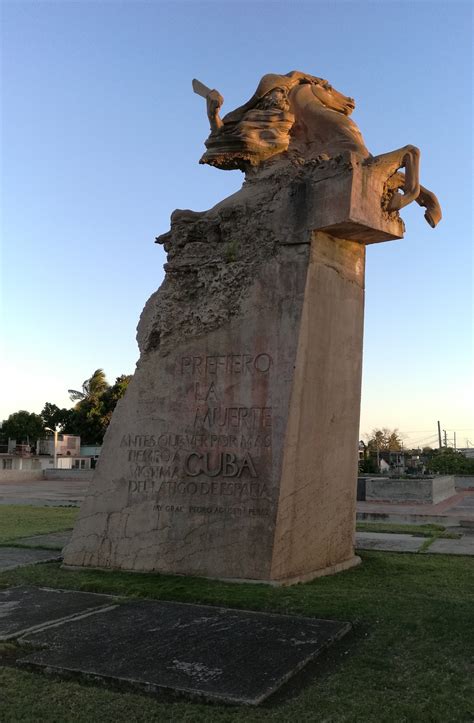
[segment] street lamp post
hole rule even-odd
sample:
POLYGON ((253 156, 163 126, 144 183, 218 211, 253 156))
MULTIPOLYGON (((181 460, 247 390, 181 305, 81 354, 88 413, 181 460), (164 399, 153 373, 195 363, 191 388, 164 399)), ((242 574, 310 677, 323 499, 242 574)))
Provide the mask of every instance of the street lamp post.
POLYGON ((53 465, 55 469, 57 466, 57 442, 58 434, 60 430, 60 427, 56 426, 55 429, 48 428, 44 428, 48 431, 53 432, 54 436, 54 463, 53 465))

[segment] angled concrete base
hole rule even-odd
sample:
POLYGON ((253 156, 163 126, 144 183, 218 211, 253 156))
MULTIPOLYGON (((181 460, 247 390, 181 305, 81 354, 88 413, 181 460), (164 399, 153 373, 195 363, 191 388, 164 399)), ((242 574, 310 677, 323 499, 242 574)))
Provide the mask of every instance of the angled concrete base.
POLYGON ((176 347, 164 356, 159 351, 143 356, 134 378, 111 423, 94 480, 83 505, 71 541, 64 551, 64 564, 231 578, 281 581, 309 579, 325 569, 335 570, 353 558, 358 422, 360 398, 365 246, 316 233, 311 245, 281 247, 279 258, 266 263, 250 290, 239 315, 221 329, 176 347))
POLYGON ((338 162, 329 169, 312 166, 301 181, 301 167, 265 177, 246 183, 241 191, 207 212, 175 211, 170 232, 159 239, 169 254, 164 285, 149 299, 139 323, 140 362, 124 399, 118 404, 105 439, 103 450, 69 545, 64 550, 65 565, 292 584, 356 565, 353 544, 355 518, 364 300, 365 244, 401 236, 400 221, 381 210, 381 187, 375 192, 373 170, 338 162), (315 223, 334 230, 336 234, 315 230, 315 223))

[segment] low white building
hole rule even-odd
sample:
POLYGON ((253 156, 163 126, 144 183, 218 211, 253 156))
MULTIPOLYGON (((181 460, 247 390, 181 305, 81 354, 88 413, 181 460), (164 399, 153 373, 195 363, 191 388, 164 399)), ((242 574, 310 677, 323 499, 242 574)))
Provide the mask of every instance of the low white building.
POLYGON ((87 470, 93 467, 97 458, 96 447, 92 448, 93 454, 85 454, 86 448, 81 451, 80 436, 76 435, 70 435, 58 433, 55 447, 55 441, 53 436, 38 440, 35 446, 27 444, 16 444, 15 440, 9 439, 5 451, 0 452, 0 471, 39 471, 51 469, 78 469, 87 470))

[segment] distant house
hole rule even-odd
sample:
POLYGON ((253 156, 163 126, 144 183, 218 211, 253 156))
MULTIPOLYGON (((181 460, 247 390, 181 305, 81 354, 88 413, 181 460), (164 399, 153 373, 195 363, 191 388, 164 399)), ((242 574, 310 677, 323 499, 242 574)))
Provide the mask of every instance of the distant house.
POLYGON ((36 445, 16 444, 16 440, 9 440, 7 445, 0 450, 0 470, 20 470, 29 471, 55 469, 90 469, 94 467, 101 448, 94 447, 89 450, 87 447, 81 448, 80 436, 59 433, 56 439, 56 451, 54 437, 37 440, 36 445))
POLYGON ((390 451, 382 450, 379 454, 379 468, 381 473, 387 474, 391 473, 400 474, 404 474, 406 470, 406 454, 402 451, 390 451))
POLYGON ((391 468, 389 463, 382 457, 380 457, 379 464, 379 472, 383 474, 387 474, 390 472, 391 468))
MULTIPOLYGON (((57 457, 76 457, 80 456, 81 438, 77 435, 69 435, 59 433, 57 436, 56 451, 57 457)), ((54 455, 54 437, 49 437, 45 439, 38 440, 37 449, 38 454, 42 455, 43 454, 54 455)))
POLYGON ((412 454, 406 456, 406 469, 407 473, 414 474, 424 474, 426 470, 426 457, 421 454, 412 454))

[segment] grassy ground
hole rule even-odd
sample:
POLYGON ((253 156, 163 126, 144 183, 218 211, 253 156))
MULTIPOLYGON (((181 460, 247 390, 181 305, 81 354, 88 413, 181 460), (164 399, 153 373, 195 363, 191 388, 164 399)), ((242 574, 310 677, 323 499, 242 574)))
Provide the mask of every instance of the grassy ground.
POLYGON ((11 645, 5 653, 6 664, 0 672, 1 694, 0 721, 83 721, 210 721, 352 721, 397 723, 403 721, 472 721, 474 717, 474 672, 469 666, 469 656, 474 646, 474 627, 472 623, 474 604, 474 562, 466 557, 400 555, 392 553, 364 552, 362 566, 342 574, 287 588, 274 588, 262 585, 236 585, 190 578, 91 571, 64 571, 54 563, 15 570, 0 575, 0 587, 28 583, 166 600, 203 603, 353 621, 354 632, 331 649, 328 653, 274 699, 261 708, 251 710, 162 698, 155 699, 141 695, 55 679, 9 667, 11 645))
POLYGON ((72 528, 78 511, 78 508, 69 508, 39 507, 24 505, 0 505, 0 544, 23 537, 33 535, 61 531, 72 528))
MULTIPOLYGON (((91 571, 65 571, 56 562, 0 573, 0 588, 24 583, 156 599, 200 603, 352 621, 355 631, 337 644, 265 705, 251 710, 163 697, 158 698, 105 688, 98 685, 67 681, 12 667, 19 648, 11 642, 0 647, 0 723, 28 722, 69 723, 175 721, 206 723, 233 721, 323 721, 327 723, 472 722, 474 718, 474 672, 469 657, 474 647, 474 558, 437 555, 409 555, 362 551, 362 566, 338 575, 285 589, 260 585, 236 585, 183 577, 91 571)), ((0 510, 0 540, 66 529, 72 525, 77 509, 2 506, 0 510)), ((424 528, 429 541, 444 530, 424 528)))

